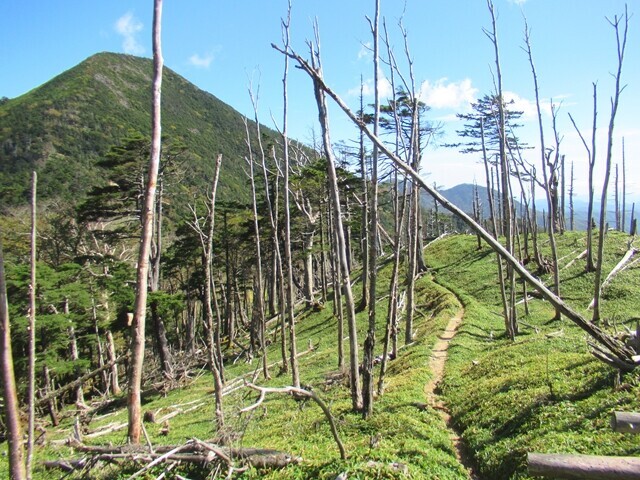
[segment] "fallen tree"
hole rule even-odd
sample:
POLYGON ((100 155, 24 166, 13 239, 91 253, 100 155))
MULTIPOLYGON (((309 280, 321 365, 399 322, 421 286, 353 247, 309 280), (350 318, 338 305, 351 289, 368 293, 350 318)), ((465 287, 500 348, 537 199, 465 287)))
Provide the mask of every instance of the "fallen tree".
MULTIPOLYGON (((600 287, 600 291, 601 295, 604 290, 611 282, 616 275, 624 270, 629 265, 627 265, 638 251, 639 250, 631 245, 623 257, 607 276, 600 287)), ((588 309, 593 309, 595 304, 595 298, 589 303, 588 309)))
POLYGON ((115 365, 122 363, 130 356, 127 354, 119 357, 115 360, 104 365, 99 368, 85 374, 74 381, 67 384, 54 391, 47 394, 39 399, 36 403, 37 406, 41 406, 67 392, 80 386, 90 379, 98 375, 104 371, 110 369, 115 365))
POLYGON ((264 469, 284 468, 288 465, 300 463, 301 458, 276 450, 256 448, 229 448, 194 438, 181 445, 155 446, 152 451, 141 446, 130 445, 116 446, 92 446, 73 441, 69 443, 76 451, 84 453, 81 458, 63 459, 43 462, 45 467, 51 469, 59 469, 69 472, 87 471, 104 463, 112 463, 119 464, 132 462, 143 466, 128 479, 136 478, 163 462, 174 462, 198 464, 202 465, 216 463, 226 467, 231 472, 237 472, 250 467, 264 469))
POLYGON ((632 412, 619 412, 617 411, 612 413, 610 423, 611 421, 611 428, 616 432, 625 433, 640 434, 640 413, 632 412))
POLYGON ((597 480, 640 480, 640 457, 615 457, 583 455, 549 454, 529 453, 527 458, 529 474, 551 478, 597 480))

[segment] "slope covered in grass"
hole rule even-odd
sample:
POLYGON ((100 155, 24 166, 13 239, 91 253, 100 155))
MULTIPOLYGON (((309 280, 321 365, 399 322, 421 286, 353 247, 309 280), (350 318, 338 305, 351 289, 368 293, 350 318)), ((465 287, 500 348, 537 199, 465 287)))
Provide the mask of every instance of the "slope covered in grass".
MULTIPOLYGON (((637 411, 640 407, 640 381, 637 373, 628 374, 620 379, 615 371, 588 354, 585 334, 568 320, 552 321, 553 309, 540 299, 529 302, 530 313, 525 315, 523 303, 519 307, 521 333, 513 343, 505 338, 499 298, 496 257, 486 246, 478 251, 475 236, 453 236, 434 243, 427 250, 427 259, 437 281, 456 293, 465 305, 464 323, 451 344, 443 391, 456 425, 474 455, 481 477, 495 479, 526 478, 526 452, 531 451, 550 453, 574 453, 625 456, 640 455, 640 445, 636 437, 611 432, 608 415, 614 410, 637 411)), ((634 328, 640 294, 640 272, 637 267, 621 273, 604 292, 602 310, 610 331, 623 331, 625 325, 634 328)), ((593 294, 593 274, 585 274, 583 259, 561 271, 561 296, 588 319, 592 313, 586 309, 593 294)), ((584 232, 558 236, 560 264, 565 266, 585 248, 584 232)), ((607 237, 604 270, 606 276, 627 250, 628 236, 612 232, 607 237)))
MULTIPOLYGON (((351 410, 351 402, 346 378, 336 382, 340 376, 337 367, 337 322, 329 301, 321 311, 299 311, 297 315, 298 350, 302 385, 312 389, 327 403, 337 421, 338 429, 348 456, 346 461, 341 460, 327 421, 319 407, 312 402, 300 402, 287 395, 269 395, 261 406, 252 412, 240 414, 240 409, 254 403, 258 394, 242 385, 242 379, 249 379, 261 369, 255 360, 250 365, 242 357, 234 363, 237 352, 227 354, 227 385, 240 387, 225 397, 226 436, 231 446, 271 448, 284 451, 303 460, 282 470, 266 471, 250 470, 233 477, 247 479, 333 479, 345 472, 349 479, 390 479, 394 478, 465 479, 469 477, 456 458, 451 436, 438 412, 425 404, 424 386, 431 378, 428 363, 432 346, 450 318, 461 307, 455 298, 424 275, 417 283, 418 305, 415 342, 399 351, 398 358, 390 363, 385 382, 385 394, 375 402, 374 417, 367 421, 351 410)), ((143 410, 155 412, 157 418, 179 409, 187 412, 170 419, 167 436, 160 435, 163 424, 145 423, 153 445, 181 445, 191 438, 214 439, 221 433, 215 431, 213 385, 210 374, 204 369, 187 387, 169 392, 166 397, 149 390, 144 397, 143 410)), ((94 432, 107 426, 126 423, 126 411, 123 397, 120 402, 94 414, 85 431, 94 432)), ((68 447, 50 444, 46 448, 37 450, 35 478, 59 478, 64 475, 57 471, 45 471, 40 465, 42 460, 79 456, 68 447)), ((379 319, 377 352, 381 353, 387 302, 386 292, 390 268, 381 269, 379 284, 381 297, 377 304, 379 319)), ((70 478, 126 478, 141 467, 130 465, 123 470, 110 466, 76 475, 70 478)), ((84 437, 86 444, 101 445, 108 444, 121 445, 126 442, 126 430, 122 429, 96 438, 84 437)), ((270 368, 273 379, 266 381, 259 375, 254 383, 269 386, 290 386, 290 375, 278 375, 279 364, 270 368)), ((60 428, 51 428, 47 438, 54 441, 68 437, 72 432, 73 412, 60 428)), ((206 478, 212 468, 179 468, 172 469, 172 474, 180 473, 192 479, 206 478)), ((278 362, 280 346, 276 340, 270 345, 268 355, 272 363, 278 362)), ((364 339, 368 313, 358 313, 360 341, 364 339)), ((166 464, 151 471, 149 478, 154 478, 166 469, 166 464)), ((349 346, 344 338, 345 353, 349 346)))

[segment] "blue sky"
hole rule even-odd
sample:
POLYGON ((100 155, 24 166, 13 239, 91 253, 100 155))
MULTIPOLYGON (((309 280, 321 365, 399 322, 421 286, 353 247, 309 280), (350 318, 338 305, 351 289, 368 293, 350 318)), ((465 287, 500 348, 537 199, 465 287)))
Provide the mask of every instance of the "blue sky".
MULTIPOLYGON (((603 163, 616 59, 614 31, 605 19, 624 12, 623 0, 494 0, 498 14, 498 28, 505 91, 525 113, 520 136, 531 145, 537 145, 531 73, 523 47, 523 14, 531 27, 532 45, 543 101, 547 107, 551 99, 562 105, 557 120, 563 138, 561 150, 575 164, 578 194, 586 191, 586 154, 566 114, 570 111, 588 138, 592 119, 592 82, 598 82, 599 163, 603 163)), ((286 0, 164 0, 163 45, 165 65, 249 116, 254 115, 247 91, 251 82, 259 92, 260 121, 272 126, 272 115, 280 123, 282 57, 269 46, 281 40, 280 20, 286 13, 286 0)), ((3 0, 0 9, 0 96, 14 97, 29 91, 95 53, 108 50, 150 57, 152 1, 24 0, 3 0)), ((469 102, 493 91, 493 48, 481 29, 491 24, 485 0, 381 0, 381 12, 387 23, 395 53, 401 58, 404 44, 397 25, 401 15, 408 35, 416 80, 433 119, 444 122, 446 135, 441 142, 456 142, 455 131, 463 126, 455 119, 455 113, 468 111, 469 102)), ((366 46, 371 44, 371 34, 365 16, 373 16, 373 0, 293 0, 292 44, 301 53, 306 54, 306 40, 312 37, 313 18, 319 21, 326 81, 355 109, 358 105, 358 94, 361 76, 370 88, 373 65, 366 46)), ((640 0, 627 1, 631 20, 623 77, 624 85, 615 136, 614 161, 621 162, 622 135, 625 139, 629 196, 640 197, 640 0)), ((465 182, 484 182, 483 171, 476 158, 443 148, 432 148, 426 154, 423 170, 429 181, 448 187, 465 182)), ((309 142, 316 127, 316 111, 310 81, 303 73, 292 68, 290 78, 290 132, 293 137, 309 142)), ((355 133, 340 111, 331 109, 332 139, 345 141, 355 133)), ((550 116, 545 113, 546 137, 551 140, 550 116)), ((531 161, 539 163, 539 155, 535 149, 526 153, 531 161)))

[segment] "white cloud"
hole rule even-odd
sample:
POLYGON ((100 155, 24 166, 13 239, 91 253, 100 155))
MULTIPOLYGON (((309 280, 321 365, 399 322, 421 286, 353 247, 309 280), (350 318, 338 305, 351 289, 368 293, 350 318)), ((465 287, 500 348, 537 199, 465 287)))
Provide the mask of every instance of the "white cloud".
MULTIPOLYGON (((392 90, 391 83, 385 77, 381 77, 378 82, 379 90, 379 94, 382 101, 392 98, 392 90)), ((372 97, 374 93, 373 79, 369 79, 365 80, 362 86, 362 95, 365 97, 372 97)), ((348 96, 353 97, 360 97, 361 86, 358 86, 353 88, 348 91, 348 96)))
POLYGON ((362 44, 361 43, 361 47, 357 55, 358 60, 362 59, 363 58, 368 58, 372 57, 372 49, 371 42, 367 42, 362 44))
MULTIPOLYGON (((523 119, 530 119, 537 118, 537 110, 535 100, 530 100, 521 96, 515 92, 505 91, 504 94, 505 101, 510 104, 508 109, 518 111, 523 111, 523 119)), ((542 114, 551 117, 552 113, 552 105, 554 105, 557 111, 561 107, 565 107, 572 104, 563 103, 563 99, 569 97, 566 95, 559 95, 550 100, 540 100, 540 106, 542 114)))
POLYGON ((511 3, 516 4, 516 5, 520 5, 520 6, 526 3, 528 1, 526 0, 508 0, 510 4, 511 3))
POLYGON ((432 83, 428 79, 422 83, 419 93, 419 98, 428 106, 432 108, 439 109, 451 108, 452 109, 466 109, 471 102, 475 101, 478 90, 472 86, 472 82, 468 78, 458 82, 448 82, 448 78, 442 78, 432 83))
POLYGON ((204 55, 196 54, 190 56, 188 61, 190 65, 200 68, 209 69, 210 65, 214 58, 214 56, 211 52, 204 55))
POLYGON ((133 12, 128 12, 118 19, 115 24, 115 29, 117 33, 123 37, 123 50, 129 54, 140 55, 144 53, 145 49, 139 42, 136 35, 143 29, 143 24, 133 16, 133 12))

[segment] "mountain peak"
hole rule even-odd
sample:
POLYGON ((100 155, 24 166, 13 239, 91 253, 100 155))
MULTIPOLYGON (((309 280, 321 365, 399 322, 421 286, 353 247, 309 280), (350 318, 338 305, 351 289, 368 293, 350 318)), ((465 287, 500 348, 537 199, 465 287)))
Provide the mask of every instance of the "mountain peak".
MULTIPOLYGON (((152 59, 101 51, 89 57, 80 63, 20 97, 0 102, 0 201, 8 205, 25 202, 29 176, 32 169, 39 172, 39 194, 46 197, 74 197, 83 194, 90 185, 102 177, 95 163, 132 131, 150 135, 152 59)), ((219 152, 223 154, 223 167, 220 186, 221 194, 243 195, 245 182, 242 164, 246 151, 244 122, 241 114, 209 93, 200 89, 165 66, 163 82, 163 135, 184 142, 188 147, 191 159, 189 170, 193 182, 204 185, 212 170, 213 160, 219 152)), ((272 135, 276 134, 263 126, 263 132, 272 135)))

